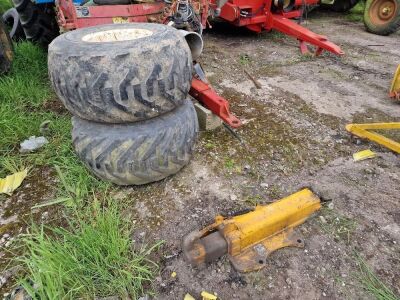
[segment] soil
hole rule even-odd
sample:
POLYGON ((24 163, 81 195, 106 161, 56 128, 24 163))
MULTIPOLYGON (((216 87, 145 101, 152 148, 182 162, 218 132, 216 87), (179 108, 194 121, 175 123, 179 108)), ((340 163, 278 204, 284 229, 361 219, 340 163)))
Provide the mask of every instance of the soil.
MULTIPOLYGON (((160 266, 160 273, 155 282, 155 299, 182 299, 187 292, 198 299, 203 290, 218 294, 219 299, 374 299, 361 286, 358 279, 357 255, 363 258, 381 280, 400 295, 400 161, 398 155, 374 143, 355 139, 345 130, 345 125, 354 122, 398 121, 400 116, 400 104, 388 99, 388 91, 393 74, 400 60, 399 33, 387 37, 377 36, 366 32, 362 24, 349 22, 342 15, 319 12, 311 15, 303 25, 326 36, 345 50, 346 55, 339 57, 326 52, 320 57, 301 56, 295 39, 276 33, 255 34, 223 24, 218 24, 204 34, 205 47, 201 62, 212 84, 231 104, 231 109, 244 123, 237 131, 243 144, 223 127, 211 132, 201 132, 192 162, 178 174, 161 182, 139 187, 117 188, 113 197, 127 205, 126 217, 136 221, 135 241, 140 244, 163 240, 164 244, 155 258, 160 266), (185 262, 181 249, 182 237, 211 223, 218 214, 229 215, 257 204, 266 204, 302 189, 309 186, 323 201, 323 208, 295 230, 305 241, 305 249, 285 248, 272 253, 261 271, 243 274, 236 271, 225 257, 200 268, 193 268, 185 262), (369 148, 378 154, 376 158, 358 162, 353 162, 352 153, 369 148), (244 70, 250 73, 261 85, 261 89, 257 89, 244 70)), ((6 211, 2 202, 2 215, 6 211)))

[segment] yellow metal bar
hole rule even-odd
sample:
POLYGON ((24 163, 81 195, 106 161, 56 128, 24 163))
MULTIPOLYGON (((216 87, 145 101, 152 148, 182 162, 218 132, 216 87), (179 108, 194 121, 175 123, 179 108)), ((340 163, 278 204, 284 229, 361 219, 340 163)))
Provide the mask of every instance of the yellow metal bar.
POLYGON ((400 129, 400 122, 394 122, 390 123, 378 123, 356 124, 350 124, 346 125, 346 130, 362 138, 366 138, 379 144, 384 146, 393 151, 400 153, 400 143, 374 132, 370 132, 367 130, 381 130, 396 129, 400 129))
POLYGON ((390 92, 390 97, 400 97, 400 65, 399 65, 396 71, 391 85, 390 92))
MULTIPOLYGON (((236 249, 241 250, 258 243, 266 238, 273 236, 283 231, 297 226, 303 223, 310 215, 321 207, 320 200, 310 189, 304 189, 300 191, 280 200, 268 205, 262 206, 257 206, 253 212, 233 217, 230 221, 235 225, 236 232, 240 232, 240 237, 237 241, 240 245, 236 245, 236 249)), ((235 244, 234 237, 231 241, 235 244)), ((227 236, 231 235, 227 232, 227 236)))

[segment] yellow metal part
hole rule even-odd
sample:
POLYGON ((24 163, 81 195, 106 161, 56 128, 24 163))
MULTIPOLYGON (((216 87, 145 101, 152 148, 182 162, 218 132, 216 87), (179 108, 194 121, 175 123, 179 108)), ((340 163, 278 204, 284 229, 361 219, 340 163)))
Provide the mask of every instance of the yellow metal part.
POLYGON ((310 215, 321 207, 320 200, 310 189, 304 189, 296 193, 266 206, 259 206, 252 212, 224 220, 220 229, 228 243, 228 249, 229 257, 235 268, 240 271, 245 272, 256 270, 264 266, 267 256, 277 249, 288 246, 303 247, 303 240, 294 236, 293 232, 293 228, 303 223, 310 215))
POLYGON ((395 152, 400 153, 400 143, 386 137, 380 134, 373 132, 368 131, 371 130, 387 130, 400 129, 400 122, 394 122, 390 123, 378 123, 356 124, 350 124, 346 125, 346 130, 359 137, 368 139, 386 147, 395 152))
POLYGON ((389 96, 398 100, 400 100, 400 66, 399 64, 395 73, 391 86, 389 96))
POLYGON ((300 191, 280 200, 268 205, 262 206, 257 206, 253 211, 240 215, 229 218, 225 218, 222 216, 217 216, 214 223, 199 231, 192 232, 184 238, 182 248, 186 259, 194 266, 202 264, 213 260, 227 253, 233 265, 238 271, 245 272, 257 270, 265 266, 266 259, 272 252, 280 248, 289 246, 302 247, 304 246, 302 239, 294 235, 293 228, 301 224, 313 213, 321 207, 320 200, 310 189, 304 189, 300 191))

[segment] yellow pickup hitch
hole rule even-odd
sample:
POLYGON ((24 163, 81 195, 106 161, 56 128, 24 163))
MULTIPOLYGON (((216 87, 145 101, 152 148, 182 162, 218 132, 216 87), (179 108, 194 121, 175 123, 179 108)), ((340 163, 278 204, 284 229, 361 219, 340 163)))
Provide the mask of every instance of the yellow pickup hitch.
POLYGON ((264 267, 268 256, 274 251, 281 248, 290 246, 299 247, 304 247, 303 240, 294 234, 293 228, 301 224, 313 213, 321 207, 320 200, 310 189, 304 189, 300 191, 280 200, 268 205, 262 206, 256 206, 254 210, 250 212, 229 218, 225 218, 219 215, 215 219, 215 223, 211 224, 200 231, 196 231, 189 234, 183 239, 183 252, 187 260, 194 266, 209 262, 227 253, 230 260, 235 268, 241 272, 247 272, 257 270, 264 267))
POLYGON ((391 86, 389 94, 390 97, 395 99, 400 100, 400 66, 399 64, 395 73, 391 86))
POLYGON ((395 152, 400 153, 400 143, 386 137, 380 134, 373 132, 368 131, 371 130, 391 130, 400 129, 400 122, 392 122, 390 123, 377 123, 355 124, 350 124, 346 125, 346 130, 355 135, 359 137, 368 139, 386 147, 395 152))

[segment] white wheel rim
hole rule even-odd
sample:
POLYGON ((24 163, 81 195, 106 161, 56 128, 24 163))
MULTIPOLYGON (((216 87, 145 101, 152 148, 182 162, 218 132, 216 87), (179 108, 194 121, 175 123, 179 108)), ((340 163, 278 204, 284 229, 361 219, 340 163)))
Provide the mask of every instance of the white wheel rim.
POLYGON ((93 43, 116 42, 120 42, 125 41, 134 40, 150 36, 153 34, 152 31, 144 29, 127 28, 125 29, 116 29, 97 32, 88 34, 82 37, 82 41, 93 43))

